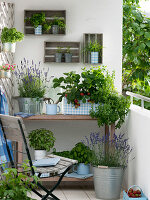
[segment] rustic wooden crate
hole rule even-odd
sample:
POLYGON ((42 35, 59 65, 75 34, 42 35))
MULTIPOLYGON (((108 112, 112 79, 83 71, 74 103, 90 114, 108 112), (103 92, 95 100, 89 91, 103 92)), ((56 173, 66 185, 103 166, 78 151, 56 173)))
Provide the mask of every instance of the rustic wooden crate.
MULTIPOLYGON (((70 50, 72 54, 72 62, 70 63, 79 63, 80 61, 80 42, 48 42, 46 41, 44 45, 44 62, 55 62, 55 55, 57 48, 58 47, 62 47, 62 50, 64 50, 68 47, 70 47, 70 50)), ((64 57, 63 56, 62 63, 66 62, 65 61, 64 57)))
MULTIPOLYGON (((49 23, 50 22, 55 18, 53 17, 59 17, 63 19, 64 19, 65 25, 66 23, 66 11, 64 10, 25 10, 24 13, 24 19, 27 20, 25 19, 32 16, 32 15, 37 13, 37 14, 42 12, 45 13, 46 19, 49 23)), ((27 35, 34 35, 34 28, 29 21, 25 21, 24 24, 24 33, 27 35)), ((65 27, 64 29, 59 29, 59 34, 56 35, 65 35, 66 31, 65 27)), ((48 35, 46 34, 52 34, 52 30, 51 29, 47 32, 43 32, 42 36, 44 34, 48 35)))
MULTIPOLYGON (((103 46, 103 34, 93 33, 85 33, 84 36, 83 44, 83 48, 85 48, 90 41, 92 42, 97 41, 103 46)), ((86 63, 90 63, 89 61, 88 54, 83 53, 83 62, 86 63)), ((103 48, 101 51, 101 56, 99 53, 99 62, 97 63, 102 64, 103 60, 102 57, 103 59, 103 48)))

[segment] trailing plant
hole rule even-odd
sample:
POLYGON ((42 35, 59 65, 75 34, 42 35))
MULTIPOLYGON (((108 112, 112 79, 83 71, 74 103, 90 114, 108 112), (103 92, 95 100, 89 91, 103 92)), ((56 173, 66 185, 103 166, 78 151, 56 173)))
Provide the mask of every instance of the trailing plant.
POLYGON ((25 20, 30 21, 31 25, 35 27, 33 28, 36 28, 40 25, 46 24, 46 22, 45 13, 38 13, 34 14, 30 17, 25 20))
MULTIPOLYGON (((5 171, 2 175, 2 180, 0 180, 0 199, 3 200, 15 200, 19 199, 30 200, 35 200, 27 196, 27 193, 32 191, 30 190, 36 187, 36 185, 31 182, 31 176, 30 178, 27 174, 28 171, 29 173, 29 168, 25 162, 22 166, 24 170, 23 172, 18 172, 18 170, 14 168, 5 168, 5 166, 4 165, 5 171)), ((38 179, 36 176, 32 176, 32 177, 35 181, 35 183, 38 179)))
POLYGON ((52 149, 54 145, 56 139, 55 138, 52 131, 48 130, 41 128, 43 129, 37 129, 30 132, 28 137, 29 139, 29 143, 30 147, 34 148, 36 150, 46 150, 47 152, 51 150, 49 149, 52 149))
POLYGON ((64 19, 63 19, 59 17, 57 17, 55 16, 51 23, 51 26, 56 25, 58 25, 60 29, 64 29, 66 27, 64 19))
POLYGON ((91 133, 89 139, 88 137, 84 137, 86 138, 82 140, 83 144, 88 145, 89 148, 91 149, 92 153, 90 161, 92 165, 96 167, 101 166, 116 167, 120 167, 124 168, 127 167, 128 162, 129 158, 129 154, 132 152, 132 148, 131 147, 128 143, 128 139, 127 138, 126 139, 124 134, 119 134, 118 137, 115 133, 113 136, 113 138, 111 141, 108 137, 102 136, 98 133, 91 133), (106 154, 105 149, 105 145, 108 144, 108 148, 109 150, 106 154))
POLYGON ((76 108, 80 106, 79 100, 80 101, 81 99, 83 103, 89 102, 93 103, 97 103, 105 100, 110 93, 113 92, 114 88, 114 83, 113 85, 114 77, 114 72, 111 76, 109 73, 106 69, 107 68, 103 66, 101 67, 93 67, 88 70, 87 71, 84 67, 82 74, 81 72, 81 75, 74 72, 64 73, 65 77, 55 78, 53 81, 53 87, 55 88, 59 87, 63 89, 64 90, 62 93, 58 93, 59 96, 60 94, 59 101, 62 101, 63 96, 67 98, 68 105, 71 102, 76 108))
POLYGON ((17 70, 14 73, 17 79, 18 85, 19 95, 20 97, 35 98, 43 98, 46 92, 46 83, 49 82, 52 77, 51 75, 50 77, 48 76, 49 68, 46 72, 43 68, 43 70, 40 69, 40 61, 38 65, 38 67, 32 60, 31 65, 28 60, 24 59, 24 61, 21 61, 21 66, 17 66, 17 70))
POLYGON ((85 47, 83 51, 86 53, 91 52, 101 52, 101 51, 103 47, 102 44, 101 46, 99 42, 98 44, 98 41, 91 42, 91 40, 85 47))
MULTIPOLYGON (((150 83, 148 80, 150 77, 149 73, 150 69, 150 64, 149 60, 150 54, 150 18, 146 17, 141 11, 139 5, 139 0, 124 0, 123 11, 123 90, 126 91, 126 90, 141 94, 150 97, 150 93, 147 93, 147 88, 150 87, 150 83)), ((150 104, 150 103, 146 103, 146 104, 150 104)))
POLYGON ((16 67, 15 63, 14 65, 6 64, 4 65, 0 66, 0 71, 14 71, 16 67))
POLYGON ((77 160, 78 160, 78 164, 79 163, 89 164, 91 161, 91 154, 92 156, 90 148, 81 142, 79 142, 79 144, 78 142, 72 150, 71 150, 70 154, 70 158, 77 160))
POLYGON ((24 34, 20 32, 17 31, 16 28, 9 28, 5 27, 2 29, 1 38, 2 43, 13 43, 18 42, 22 40, 23 40, 24 36, 24 34))
POLYGON ((125 120, 125 116, 128 114, 130 106, 130 102, 129 98, 127 98, 121 95, 116 94, 118 93, 112 93, 114 94, 110 94, 105 101, 101 102, 99 102, 99 106, 97 106, 95 110, 91 109, 90 114, 90 115, 92 118, 96 118, 98 122, 98 126, 115 124, 116 122, 116 128, 120 128, 122 124, 123 124, 125 120))

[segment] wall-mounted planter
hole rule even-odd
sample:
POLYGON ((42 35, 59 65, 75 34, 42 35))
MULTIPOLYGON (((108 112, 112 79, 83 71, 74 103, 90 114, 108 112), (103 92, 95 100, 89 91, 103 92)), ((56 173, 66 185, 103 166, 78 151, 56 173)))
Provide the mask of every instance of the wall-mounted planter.
POLYGON ((79 63, 80 61, 80 43, 78 42, 47 42, 49 41, 45 42, 44 47, 44 53, 45 51, 44 58, 44 62, 48 62, 55 63, 61 60, 61 63, 79 63), (65 52, 68 47, 70 47, 70 54, 72 55, 70 55, 65 58, 65 52), (57 51, 58 47, 60 47, 62 52, 62 56, 61 58, 60 55, 58 59, 58 54, 57 51))
MULTIPOLYGON (((34 27, 32 26, 30 22, 25 19, 32 17, 31 16, 34 14, 44 13, 46 18, 46 21, 49 23, 51 23, 54 19, 56 17, 63 19, 63 20, 66 25, 66 11, 64 10, 25 10, 24 13, 24 18, 25 22, 24 27, 24 33, 27 35, 34 35, 35 33, 34 27)), ((65 28, 61 29, 58 28, 56 33, 56 29, 55 31, 55 35, 65 35, 66 31, 66 29, 65 28)), ((54 34, 54 32, 52 32, 52 28, 53 29, 52 27, 49 31, 42 31, 42 34, 37 34, 40 35, 54 34)))
POLYGON ((81 102, 83 101, 79 101, 80 105, 78 108, 77 107, 76 109, 74 105, 70 103, 70 104, 67 103, 67 99, 65 97, 63 100, 63 114, 68 115, 89 115, 89 113, 93 105, 93 109, 95 110, 98 105, 99 104, 94 104, 89 102, 83 103, 81 102))
MULTIPOLYGON (((97 56, 97 52, 93 52, 85 53, 84 51, 83 56, 83 62, 86 63, 98 64, 102 64, 103 60, 103 50, 102 48, 101 52, 98 53, 98 59, 97 56)), ((103 46, 103 34, 93 33, 85 33, 84 36, 83 44, 83 48, 85 48, 91 41, 92 43, 96 41, 102 46, 103 46)))

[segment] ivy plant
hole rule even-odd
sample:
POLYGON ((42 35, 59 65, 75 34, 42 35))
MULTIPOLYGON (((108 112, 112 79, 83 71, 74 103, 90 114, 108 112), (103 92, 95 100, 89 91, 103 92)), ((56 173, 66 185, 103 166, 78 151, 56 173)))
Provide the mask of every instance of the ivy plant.
POLYGON ((24 34, 20 32, 17 31, 16 28, 9 28, 5 27, 2 29, 1 38, 2 43, 15 43, 19 41, 23 40, 24 36, 24 34))
POLYGON ((139 0, 124 0, 123 9, 123 89, 124 91, 128 90, 143 95, 150 97, 150 93, 148 88, 150 88, 150 72, 149 74, 150 68, 150 59, 149 61, 150 55, 150 18, 146 17, 141 11, 139 8, 139 0))
POLYGON ((34 148, 36 150, 46 150, 47 152, 51 150, 49 149, 52 149, 54 145, 56 139, 55 138, 52 131, 44 129, 45 128, 40 128, 42 129, 37 129, 30 132, 28 137, 29 139, 29 143, 30 147, 34 148))

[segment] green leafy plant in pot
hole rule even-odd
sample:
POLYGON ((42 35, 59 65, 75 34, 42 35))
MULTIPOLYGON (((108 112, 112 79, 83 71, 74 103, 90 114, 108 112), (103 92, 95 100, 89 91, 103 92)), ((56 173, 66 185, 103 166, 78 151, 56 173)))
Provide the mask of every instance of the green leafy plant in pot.
MULTIPOLYGON (((94 111, 93 108, 90 112, 91 117, 97 119, 99 126, 105 125, 105 136, 101 139, 99 139, 100 142, 94 150, 94 157, 92 157, 92 161, 94 166, 94 181, 96 196, 101 199, 116 199, 120 198, 121 186, 123 178, 124 167, 125 163, 123 163, 127 157, 126 150, 128 153, 128 148, 127 143, 122 143, 128 141, 125 140, 116 147, 118 141, 122 140, 123 137, 120 134, 119 139, 115 134, 115 128, 120 128, 122 124, 123 124, 125 120, 125 116, 128 114, 130 105, 130 100, 124 96, 120 95, 116 92, 112 92, 114 93, 110 93, 107 99, 103 99, 103 101, 99 102, 99 106, 94 111), (106 188, 107 193, 101 191, 100 186, 103 186, 103 188, 106 188), (112 179, 110 174, 115 174, 116 178, 112 179), (108 186, 108 182, 102 181, 100 180, 110 180, 108 186), (114 192, 112 194, 112 187, 114 192), (123 154, 126 157, 122 157, 123 154), (120 144, 125 145, 124 147, 120 144), (110 125, 111 128, 109 132, 110 125), (102 141, 103 147, 101 144, 102 141), (107 173, 107 178, 106 176, 107 173)), ((95 141, 94 145, 97 143, 95 141)))
POLYGON ((120 196, 124 170, 127 166, 129 160, 129 156, 132 151, 132 147, 128 144, 128 140, 125 135, 126 134, 121 134, 117 135, 114 133, 112 138, 110 139, 109 137, 99 133, 91 133, 89 137, 85 137, 82 141, 85 145, 87 144, 89 148, 90 148, 92 152, 91 159, 91 165, 93 166, 94 178, 94 185, 97 199, 120 199, 120 196), (106 151, 106 145, 109 150, 110 151, 106 151))
POLYGON ((55 57, 55 61, 58 63, 62 62, 62 56, 63 50, 62 52, 62 47, 57 47, 55 57))
POLYGON ((77 171, 78 174, 82 174, 86 175, 90 173, 90 166, 89 164, 91 160, 91 154, 92 156, 90 148, 81 142, 80 142, 78 143, 77 143, 73 149, 72 149, 70 153, 70 157, 73 159, 78 160, 77 171))
POLYGON ((24 37, 24 34, 20 32, 17 31, 16 28, 10 28, 4 27, 2 30, 1 36, 1 40, 3 44, 3 51, 8 52, 16 53, 15 52, 16 46, 16 42, 22 41, 24 37))
POLYGON ((88 57, 89 63, 95 64, 99 63, 99 56, 103 55, 102 54, 102 50, 103 46, 97 41, 92 42, 90 41, 85 47, 83 51, 85 54, 88 54, 88 57))
POLYGON ((72 61, 72 54, 70 48, 72 47, 67 47, 67 49, 65 51, 65 62, 67 63, 71 63, 72 61))
POLYGON ((3 199, 10 200, 31 200, 35 200, 35 199, 28 197, 28 193, 30 193, 32 189, 33 189, 37 186, 33 183, 31 183, 31 178, 32 178, 36 181, 38 180, 37 176, 35 176, 29 177, 27 174, 29 171, 30 170, 26 163, 21 164, 23 168, 23 172, 21 172, 14 168, 7 168, 6 169, 4 165, 5 171, 1 176, 2 178, 0 181, 0 199, 5 200, 3 199))
POLYGON ((59 30, 61 29, 65 29, 66 25, 64 19, 59 17, 54 16, 54 18, 51 23, 52 29, 52 34, 59 34, 59 30))
POLYGON ((46 155, 46 150, 47 152, 50 151, 54 146, 55 140, 56 140, 54 136, 52 131, 48 130, 41 128, 43 129, 37 129, 30 132, 28 138, 29 138, 29 142, 30 148, 31 146, 34 150, 35 148, 35 160, 41 159, 45 157, 46 155))
POLYGON ((49 78, 48 73, 49 70, 45 71, 45 70, 40 68, 40 63, 39 61, 39 66, 32 61, 31 63, 27 60, 24 57, 24 61, 21 61, 21 66, 17 66, 15 73, 14 73, 16 77, 18 84, 19 97, 18 100, 20 112, 37 114, 41 114, 42 113, 43 103, 43 99, 46 92, 46 83, 50 81, 50 79, 52 76, 49 78))
POLYGON ((27 22, 28 20, 35 29, 35 34, 37 35, 41 35, 42 33, 42 27, 45 32, 49 31, 51 28, 50 22, 49 24, 46 20, 45 13, 41 12, 43 13, 36 13, 34 14, 30 17, 26 19, 27 22))

